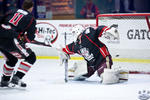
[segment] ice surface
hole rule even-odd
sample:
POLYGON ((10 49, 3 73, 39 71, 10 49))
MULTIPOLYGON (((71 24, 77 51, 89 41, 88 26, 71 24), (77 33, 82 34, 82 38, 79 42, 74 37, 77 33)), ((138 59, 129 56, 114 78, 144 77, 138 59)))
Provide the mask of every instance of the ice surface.
MULTIPOLYGON (((127 82, 117 84, 109 85, 105 85, 100 83, 100 79, 96 75, 96 74, 91 77, 84 82, 78 82, 70 81, 67 83, 64 82, 64 67, 59 65, 59 60, 49 60, 39 59, 32 68, 27 74, 24 78, 23 81, 27 82, 28 85, 26 89, 14 89, 0 88, 0 100, 141 100, 137 97, 139 97, 139 91, 144 91, 142 90, 150 91, 150 75, 141 75, 130 74, 129 77, 129 81, 127 82)), ((2 69, 3 62, 2 58, 0 61, 1 65, 0 68, 2 69)), ((73 61, 70 61, 70 65, 71 65, 73 61)), ((1 69, 0 72, 1 74, 1 69)))

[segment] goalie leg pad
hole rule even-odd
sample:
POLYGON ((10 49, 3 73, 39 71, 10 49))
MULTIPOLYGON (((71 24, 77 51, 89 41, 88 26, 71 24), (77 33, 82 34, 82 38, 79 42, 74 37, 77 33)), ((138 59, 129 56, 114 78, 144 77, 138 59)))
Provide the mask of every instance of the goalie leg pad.
POLYGON ((87 64, 85 60, 81 60, 83 61, 78 61, 73 64, 73 67, 68 70, 69 72, 70 73, 72 74, 69 76, 74 76, 74 79, 77 79, 83 75, 87 74, 88 73, 87 64))
POLYGON ((77 80, 82 81, 86 79, 87 78, 88 78, 93 75, 95 71, 93 67, 85 67, 88 69, 83 72, 85 73, 82 72, 81 74, 75 75, 74 79, 77 80))
POLYGON ((121 70, 107 69, 105 67, 104 72, 101 76, 103 85, 104 84, 112 84, 124 82, 128 80, 129 75, 129 71, 125 70, 121 70))
POLYGON ((114 84, 119 82, 119 78, 118 73, 114 70, 105 68, 104 71, 104 72, 101 76, 102 80, 102 84, 114 84))

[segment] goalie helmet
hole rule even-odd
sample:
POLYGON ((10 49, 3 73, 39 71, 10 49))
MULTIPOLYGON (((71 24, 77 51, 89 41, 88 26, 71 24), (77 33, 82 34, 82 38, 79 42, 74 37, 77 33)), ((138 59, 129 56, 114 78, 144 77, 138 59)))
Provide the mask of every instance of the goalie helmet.
POLYGON ((71 33, 72 33, 74 42, 77 40, 77 37, 80 36, 78 35, 82 33, 84 29, 82 25, 77 25, 73 27, 71 33))

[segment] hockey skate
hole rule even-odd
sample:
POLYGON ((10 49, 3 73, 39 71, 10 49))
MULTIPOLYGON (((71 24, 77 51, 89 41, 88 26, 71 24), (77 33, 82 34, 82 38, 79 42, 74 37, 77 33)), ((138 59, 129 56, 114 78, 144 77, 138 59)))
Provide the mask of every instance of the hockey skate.
POLYGON ((9 83, 9 81, 5 81, 4 78, 4 77, 1 78, 0 87, 8 87, 9 83))
POLYGON ((27 86, 26 83, 22 82, 20 78, 17 76, 13 76, 13 77, 10 83, 11 85, 11 87, 15 87, 16 85, 22 87, 26 87, 27 86))

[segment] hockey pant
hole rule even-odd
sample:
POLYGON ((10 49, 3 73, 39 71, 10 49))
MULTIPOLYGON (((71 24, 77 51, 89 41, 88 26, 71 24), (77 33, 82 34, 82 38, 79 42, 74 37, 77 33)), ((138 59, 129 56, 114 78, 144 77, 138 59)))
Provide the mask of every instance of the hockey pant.
POLYGON ((18 75, 23 74, 19 77, 22 78, 25 74, 25 73, 29 71, 31 67, 35 62, 36 60, 36 56, 34 52, 24 44, 19 44, 19 42, 15 39, 6 39, 2 38, 4 39, 0 39, 0 50, 5 57, 6 58, 6 62, 3 67, 3 75, 7 76, 11 76, 14 71, 14 68, 16 64, 18 61, 18 59, 23 59, 25 60, 21 61, 19 67, 17 69, 18 75))
POLYGON ((111 68, 112 64, 113 64, 111 56, 107 56, 98 66, 88 66, 87 70, 88 68, 88 73, 84 75, 83 76, 88 78, 94 74, 96 70, 99 77, 102 73, 103 73, 105 68, 111 68))

